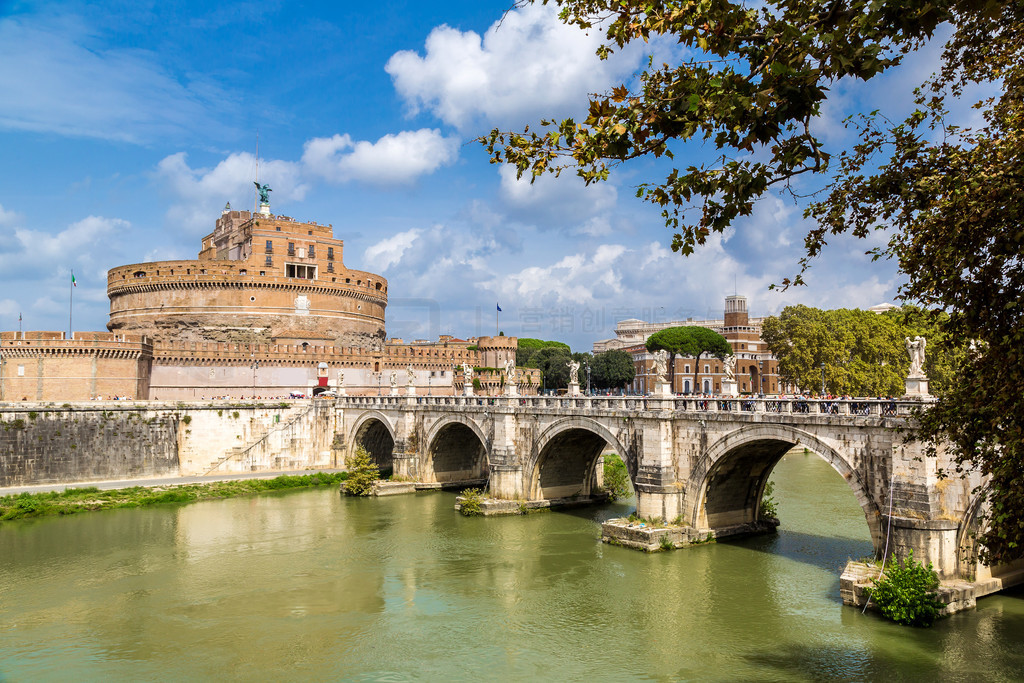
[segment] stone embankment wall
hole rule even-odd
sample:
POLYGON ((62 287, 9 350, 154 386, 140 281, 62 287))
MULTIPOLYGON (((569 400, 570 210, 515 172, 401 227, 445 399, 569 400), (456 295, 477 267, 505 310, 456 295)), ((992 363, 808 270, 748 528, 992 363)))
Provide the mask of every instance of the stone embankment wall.
POLYGON ((334 414, 326 401, 299 401, 268 404, 117 402, 61 404, 23 403, 0 405, 0 487, 218 473, 327 468, 334 464, 331 447, 334 431, 334 414))

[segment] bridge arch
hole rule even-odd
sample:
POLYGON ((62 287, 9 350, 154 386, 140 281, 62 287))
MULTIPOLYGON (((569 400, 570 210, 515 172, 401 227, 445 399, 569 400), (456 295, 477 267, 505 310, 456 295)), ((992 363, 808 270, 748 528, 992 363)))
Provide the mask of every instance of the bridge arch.
POLYGON ((687 485, 686 500, 690 502, 690 522, 694 527, 717 529, 723 531, 759 521, 759 509, 765 486, 774 467, 793 446, 801 444, 823 459, 847 481, 863 511, 876 551, 881 551, 884 535, 882 527, 882 510, 846 456, 829 443, 809 432, 785 425, 772 423, 746 425, 727 434, 713 443, 695 465, 687 485))
POLYGON ((599 421, 585 417, 568 417, 557 420, 548 426, 538 435, 535 448, 524 470, 528 478, 526 488, 530 499, 549 499, 570 497, 574 495, 587 496, 591 494, 597 460, 606 447, 613 447, 626 463, 631 478, 635 478, 636 466, 633 453, 625 448, 617 436, 599 421))
POLYGON ((424 466, 421 471, 429 474, 434 482, 445 483, 476 481, 488 478, 490 441, 476 421, 459 414, 450 414, 436 421, 426 432, 424 448, 422 454, 424 466))
POLYGON ((375 410, 370 410, 360 415, 350 431, 348 454, 350 458, 359 446, 363 446, 380 469, 383 476, 390 473, 394 468, 393 454, 396 438, 394 426, 385 414, 375 410))

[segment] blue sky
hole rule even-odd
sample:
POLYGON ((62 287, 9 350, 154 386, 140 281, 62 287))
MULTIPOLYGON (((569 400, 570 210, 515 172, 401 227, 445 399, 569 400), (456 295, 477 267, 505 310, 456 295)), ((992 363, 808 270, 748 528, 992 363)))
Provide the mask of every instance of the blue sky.
MULTIPOLYGON (((579 349, 611 335, 616 320, 631 317, 658 320, 719 315, 726 294, 744 293, 754 315, 771 314, 792 302, 827 307, 864 307, 893 299, 899 281, 892 263, 872 263, 862 254, 875 243, 837 239, 810 273, 809 286, 783 293, 768 291, 768 285, 794 273, 805 230, 800 208, 781 198, 768 198, 751 217, 686 260, 668 249, 671 237, 656 209, 634 199, 635 185, 666 169, 643 160, 617 170, 610 183, 586 188, 571 174, 529 185, 493 164, 473 138, 497 127, 516 129, 545 117, 576 115, 585 106, 586 96, 628 81, 652 51, 659 59, 676 57, 672 44, 632 48, 604 63, 593 56, 599 38, 560 24, 549 8, 532 7, 505 13, 510 1, 346 3, 260 2, 213 6, 197 2, 0 2, 0 330, 17 329, 20 313, 26 329, 67 329, 69 272, 76 272, 74 327, 79 330, 106 329, 105 271, 120 264, 195 256, 224 204, 251 208, 258 130, 261 181, 271 184, 273 212, 334 225, 334 236, 345 240, 345 265, 384 274, 389 280, 388 335, 410 338, 494 333, 495 302, 502 305, 501 326, 505 334, 560 339, 579 349)), ((934 51, 924 51, 902 69, 871 84, 839 83, 819 125, 820 134, 832 145, 849 141, 839 121, 847 111, 881 105, 905 110, 911 87, 933 67, 934 51)), ((680 164, 701 158, 703 150, 696 146, 676 149, 680 164)))

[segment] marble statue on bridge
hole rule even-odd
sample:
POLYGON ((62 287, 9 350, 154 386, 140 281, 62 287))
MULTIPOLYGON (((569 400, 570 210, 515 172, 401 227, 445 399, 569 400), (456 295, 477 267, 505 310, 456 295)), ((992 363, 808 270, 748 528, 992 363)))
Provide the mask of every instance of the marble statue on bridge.
POLYGON ((735 355, 729 354, 724 360, 724 367, 726 379, 735 381, 735 375, 736 359, 735 355))
POLYGON ((570 376, 569 381, 570 384, 579 384, 578 376, 578 372, 580 367, 580 362, 573 360, 571 360, 565 364, 569 369, 570 376))
POLYGON ((409 364, 407 368, 407 386, 414 386, 415 377, 414 370, 412 364, 409 364))
POLYGON ((913 340, 909 337, 905 338, 906 348, 911 362, 908 377, 916 378, 925 376, 923 368, 925 360, 926 339, 920 336, 916 336, 913 340))
POLYGON ((515 383, 516 373, 516 362, 514 358, 511 358, 506 361, 504 368, 507 383, 515 383))
POLYGON ((657 376, 659 381, 666 381, 668 361, 668 352, 664 350, 659 350, 653 354, 655 375, 657 376))

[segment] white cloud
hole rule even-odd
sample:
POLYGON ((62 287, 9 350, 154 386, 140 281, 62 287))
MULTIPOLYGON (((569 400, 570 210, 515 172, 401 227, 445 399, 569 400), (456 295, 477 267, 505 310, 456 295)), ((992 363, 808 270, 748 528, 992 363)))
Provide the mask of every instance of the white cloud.
POLYGON ((95 216, 90 216, 72 224, 62 231, 56 234, 16 227, 13 232, 13 240, 5 242, 4 250, 0 252, 0 270, 6 274, 22 272, 39 271, 40 264, 80 264, 84 267, 90 267, 108 253, 111 238, 129 228, 129 222, 119 219, 111 219, 95 216))
POLYGON ((74 271, 77 282, 74 292, 74 321, 77 329, 96 328, 98 323, 89 322, 82 326, 81 321, 100 321, 105 319, 109 304, 106 294, 106 277, 108 268, 130 261, 123 252, 131 226, 126 220, 89 215, 57 232, 17 227, 5 233, 0 242, 0 291, 14 295, 0 302, 0 329, 12 329, 16 322, 15 313, 24 313, 24 328, 28 330, 49 329, 65 329, 68 321, 68 292, 71 285, 70 274, 74 271))
POLYGON ((581 178, 571 172, 567 172, 558 177, 548 174, 536 177, 530 182, 531 176, 525 174, 521 179, 516 179, 516 169, 504 164, 499 170, 501 195, 510 208, 537 219, 555 221, 585 222, 614 209, 617 202, 617 187, 610 182, 598 182, 587 186, 581 178))
MULTIPOLYGON (((169 221, 189 232, 205 231, 211 228, 212 222, 226 202, 230 201, 236 208, 247 209, 254 207, 255 189, 253 185, 256 169, 256 158, 248 153, 233 153, 212 168, 192 168, 188 165, 186 153, 180 152, 164 158, 158 164, 155 176, 174 197, 175 201, 167 213, 169 221)), ((294 162, 272 160, 259 162, 259 182, 272 185, 271 205, 302 200, 309 188, 302 182, 300 165, 294 162)))
POLYGON ((308 171, 332 182, 357 180, 378 184, 402 184, 411 182, 422 175, 432 173, 442 166, 450 164, 457 158, 459 141, 456 137, 445 137, 436 129, 422 129, 414 131, 404 131, 383 136, 377 142, 353 141, 349 135, 335 135, 329 138, 314 138, 305 143, 302 161, 308 171))
POLYGON ((43 19, 25 15, 0 19, 0 93, 0 128, 138 142, 199 129, 209 129, 214 123, 208 112, 215 97, 223 108, 219 90, 208 83, 181 81, 159 64, 157 54, 141 48, 110 48, 100 42, 90 30, 60 12, 58 17, 43 19))
POLYGON ((410 230, 398 233, 375 244, 365 250, 365 260, 369 267, 380 270, 384 270, 399 262, 404 254, 413 244, 420 235, 422 231, 418 229, 410 229, 410 230))
POLYGON ((18 214, 12 211, 5 210, 1 204, 0 206, 0 227, 14 224, 19 218, 18 214))
POLYGON ((604 62, 594 55, 604 34, 598 27, 587 32, 559 21, 554 6, 532 5, 508 12, 482 36, 472 31, 463 32, 445 25, 435 28, 427 37, 423 56, 412 50, 394 53, 385 68, 412 115, 424 108, 446 123, 464 130, 480 126, 507 125, 541 116, 575 111, 586 102, 588 93, 603 91, 627 78, 639 64, 640 49, 632 47, 604 62))

